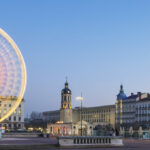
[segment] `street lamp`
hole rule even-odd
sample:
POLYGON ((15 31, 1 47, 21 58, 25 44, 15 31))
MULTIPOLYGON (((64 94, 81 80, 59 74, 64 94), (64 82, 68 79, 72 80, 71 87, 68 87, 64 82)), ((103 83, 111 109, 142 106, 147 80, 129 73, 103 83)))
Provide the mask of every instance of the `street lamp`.
POLYGON ((80 116, 81 124, 81 135, 82 137, 82 100, 83 102, 82 92, 80 97, 76 97, 76 101, 77 100, 81 101, 80 116))

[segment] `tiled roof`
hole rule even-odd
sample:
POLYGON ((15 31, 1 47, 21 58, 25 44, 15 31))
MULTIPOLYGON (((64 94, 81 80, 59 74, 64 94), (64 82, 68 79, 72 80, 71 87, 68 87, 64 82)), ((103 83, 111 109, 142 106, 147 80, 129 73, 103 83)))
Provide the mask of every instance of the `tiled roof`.
POLYGON ((126 99, 135 99, 139 96, 137 94, 135 95, 131 95, 125 98, 126 99))

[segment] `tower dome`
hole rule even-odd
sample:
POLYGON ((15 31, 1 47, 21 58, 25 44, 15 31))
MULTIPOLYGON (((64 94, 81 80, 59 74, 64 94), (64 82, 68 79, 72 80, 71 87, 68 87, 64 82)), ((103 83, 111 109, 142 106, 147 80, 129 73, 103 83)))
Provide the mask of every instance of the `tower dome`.
POLYGON ((117 100, 121 100, 122 98, 122 100, 126 98, 127 97, 125 93, 124 94, 123 85, 120 85, 120 91, 118 95, 117 96, 117 100))
POLYGON ((65 84, 65 88, 63 90, 62 88, 61 94, 71 94, 71 91, 68 87, 68 82, 66 80, 65 84))

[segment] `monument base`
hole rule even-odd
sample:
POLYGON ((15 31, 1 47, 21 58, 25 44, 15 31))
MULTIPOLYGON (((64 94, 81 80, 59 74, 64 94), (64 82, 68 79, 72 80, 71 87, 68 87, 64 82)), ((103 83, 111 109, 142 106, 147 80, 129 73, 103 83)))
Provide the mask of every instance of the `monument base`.
POLYGON ((59 146, 64 147, 83 147, 81 146, 86 147, 86 146, 90 147, 88 146, 95 147, 107 147, 107 146, 109 147, 116 146, 114 147, 119 146, 123 146, 123 141, 122 137, 112 136, 61 136, 59 137, 58 138, 59 146))

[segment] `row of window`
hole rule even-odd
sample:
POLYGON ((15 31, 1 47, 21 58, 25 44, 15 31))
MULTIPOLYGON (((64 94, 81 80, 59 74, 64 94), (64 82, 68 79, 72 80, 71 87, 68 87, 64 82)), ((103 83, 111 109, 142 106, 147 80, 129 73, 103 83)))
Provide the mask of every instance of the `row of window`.
POLYGON ((149 107, 150 109, 150 104, 142 104, 135 106, 138 108, 144 108, 144 107, 148 108, 149 107))
POLYGON ((135 120, 140 121, 150 121, 150 117, 139 117, 135 120))
POLYGON ((85 121, 93 123, 96 122, 109 122, 110 124, 110 119, 107 120, 103 119, 93 119, 87 120, 89 119, 86 120, 85 118, 85 121))
POLYGON ((82 116, 82 119, 85 120, 96 120, 94 119, 103 120, 107 120, 111 118, 111 116, 102 116, 104 117, 97 116, 93 116, 89 117, 85 116, 82 116))
POLYGON ((123 123, 133 123, 135 121, 131 119, 132 120, 128 119, 130 120, 122 120, 123 123))
POLYGON ((135 104, 137 103, 133 104, 130 104, 132 105, 126 104, 127 105, 123 104, 121 105, 123 106, 118 105, 118 107, 116 104, 116 108, 119 110, 122 109, 124 111, 131 111, 132 109, 132 111, 136 109, 134 108, 139 109, 145 109, 143 108, 148 109, 150 109, 150 104, 146 103, 148 104, 142 104, 144 103, 140 104, 135 104))
MULTIPOLYGON (((7 107, 12 107, 12 104, 2 104, 4 105, 0 104, 0 107, 3 107, 1 106, 5 107, 9 106, 7 107)), ((20 103, 19 108, 21 108, 21 104, 20 103)))
POLYGON ((15 116, 11 117, 13 116, 9 117, 10 118, 7 120, 11 121, 17 121, 17 117, 18 118, 18 121, 21 121, 21 116, 18 117, 15 116))
POLYGON ((106 110, 102 110, 90 111, 82 111, 82 114, 94 114, 101 113, 110 112, 110 109, 106 110))
MULTIPOLYGON (((5 114, 9 111, 11 110, 9 109, 10 110, 5 109, 2 111, 0 108, 0 114, 6 115, 5 114)), ((21 115, 22 111, 20 110, 22 109, 18 110, 18 114, 21 115)), ((14 114, 17 114, 17 111, 15 109, 14 114)))
POLYGON ((12 128, 21 128, 21 124, 5 124, 3 125, 6 129, 9 128, 11 129, 12 128))
POLYGON ((150 110, 138 110, 140 111, 136 111, 136 114, 150 114, 150 110))
POLYGON ((98 117, 102 118, 106 116, 110 116, 110 113, 109 115, 103 114, 96 114, 94 115, 90 114, 86 115, 82 114, 82 117, 89 118, 98 118, 98 117))

